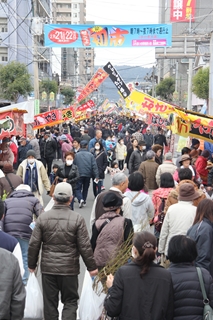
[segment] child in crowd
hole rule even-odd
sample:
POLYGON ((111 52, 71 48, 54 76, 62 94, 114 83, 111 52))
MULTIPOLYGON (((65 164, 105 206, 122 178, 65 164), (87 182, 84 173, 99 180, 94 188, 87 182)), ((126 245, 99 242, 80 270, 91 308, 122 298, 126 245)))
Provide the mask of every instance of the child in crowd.
POLYGON ((56 177, 56 172, 58 171, 59 165, 55 164, 54 164, 52 168, 52 172, 50 174, 50 182, 52 185, 56 177))
POLYGON ((110 172, 111 178, 112 179, 115 174, 119 172, 123 172, 124 170, 125 169, 121 170, 119 168, 118 161, 116 160, 113 162, 112 163, 111 167, 107 167, 108 171, 110 172))

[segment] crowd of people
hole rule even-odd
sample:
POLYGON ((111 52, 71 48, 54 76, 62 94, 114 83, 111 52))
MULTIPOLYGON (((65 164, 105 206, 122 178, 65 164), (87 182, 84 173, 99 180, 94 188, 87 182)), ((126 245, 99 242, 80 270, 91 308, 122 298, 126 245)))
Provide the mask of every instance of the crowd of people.
POLYGON ((0 217, 1 222, 0 235, 0 256, 1 262, 0 285, 0 319, 22 320, 24 314, 25 290, 30 273, 36 272, 37 266, 41 266, 44 307, 44 320, 58 320, 59 291, 63 305, 62 320, 75 320, 79 297, 78 292, 79 257, 81 255, 91 277, 96 276, 111 260, 116 258, 120 246, 131 240, 131 258, 113 274, 106 275, 106 284, 108 288, 103 308, 108 317, 115 317, 121 320, 130 319, 159 320, 164 319, 199 320, 203 319, 204 305, 203 301, 213 307, 213 205, 212 194, 213 176, 212 145, 206 142, 200 151, 200 141, 193 138, 189 147, 184 147, 175 163, 170 148, 170 136, 161 128, 150 127, 144 121, 119 117, 113 118, 103 116, 87 120, 78 125, 70 123, 59 127, 46 127, 34 136, 32 133, 21 137, 4 138, 0 146, 0 217), (94 199, 90 220, 90 231, 88 232, 84 219, 74 208, 76 198, 80 209, 86 206, 88 193, 91 181, 94 199), (52 189, 54 204, 50 210, 44 211, 42 194, 45 189, 48 195, 52 189), (112 185, 109 190, 105 190, 104 181, 109 173, 112 185), (207 300, 202 297, 201 278, 203 279, 207 300))

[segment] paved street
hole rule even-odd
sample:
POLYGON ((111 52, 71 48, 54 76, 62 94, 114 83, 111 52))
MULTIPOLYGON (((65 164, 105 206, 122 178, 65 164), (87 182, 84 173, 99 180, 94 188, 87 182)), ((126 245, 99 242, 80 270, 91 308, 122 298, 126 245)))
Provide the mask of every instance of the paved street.
MULTIPOLYGON (((89 190, 86 207, 79 209, 79 206, 77 200, 74 201, 76 201, 74 205, 74 210, 79 213, 83 216, 86 222, 87 227, 89 232, 90 232, 90 228, 89 224, 91 211, 93 205, 94 199, 93 193, 92 190, 92 182, 89 189, 89 190)), ((82 288, 84 277, 85 272, 86 268, 81 258, 80 262, 80 266, 79 285, 79 295, 80 295, 82 288)), ((104 183, 104 185, 107 191, 111 186, 111 182, 110 175, 107 174, 104 183)), ((47 194, 46 196, 46 190, 43 195, 44 204, 44 208, 47 205, 50 200, 50 198, 47 194)), ((61 160, 53 163, 62 164, 61 160)), ((59 309, 61 312, 62 307, 60 304, 59 309)))

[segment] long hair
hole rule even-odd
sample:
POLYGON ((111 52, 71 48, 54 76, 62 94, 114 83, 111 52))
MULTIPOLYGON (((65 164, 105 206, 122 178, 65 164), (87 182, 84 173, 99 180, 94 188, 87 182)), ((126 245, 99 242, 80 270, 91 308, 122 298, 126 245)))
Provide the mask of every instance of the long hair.
POLYGON ((198 205, 196 212, 196 217, 195 215, 194 223, 192 224, 200 223, 203 219, 204 218, 208 219, 209 221, 213 222, 213 201, 209 199, 203 199, 198 205))
POLYGON ((138 257, 133 259, 133 261, 137 264, 141 266, 141 270, 140 274, 141 278, 149 271, 151 265, 155 258, 155 250, 157 245, 157 241, 154 235, 150 234, 152 233, 145 231, 143 232, 135 233, 133 240, 133 245, 135 246, 138 251, 139 255, 138 257))

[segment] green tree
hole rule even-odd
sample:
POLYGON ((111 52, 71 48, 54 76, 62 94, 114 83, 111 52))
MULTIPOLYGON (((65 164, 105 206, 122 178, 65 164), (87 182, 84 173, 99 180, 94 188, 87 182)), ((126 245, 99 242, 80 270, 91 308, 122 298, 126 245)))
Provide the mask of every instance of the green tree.
POLYGON ((73 88, 65 87, 61 89, 61 93, 64 97, 64 99, 63 104, 66 105, 70 105, 73 101, 75 96, 75 92, 71 89, 73 88))
POLYGON ((192 91, 198 98, 207 100, 208 102, 209 96, 209 68, 201 68, 195 75, 192 80, 192 91))
POLYGON ((31 84, 30 75, 28 72, 27 68, 24 64, 14 61, 13 61, 4 66, 0 65, 0 94, 1 98, 17 103, 18 99, 22 96, 26 97, 30 94, 33 89, 32 85, 31 84))
POLYGON ((42 92, 45 91, 47 94, 48 95, 52 92, 54 92, 56 94, 58 91, 58 85, 56 81, 54 80, 46 79, 48 80, 42 80, 39 85, 39 89, 41 93, 42 92))
POLYGON ((171 101, 172 101, 173 94, 175 90, 175 81, 172 77, 168 77, 164 79, 156 86, 156 95, 160 97, 162 99, 170 102, 171 101))

